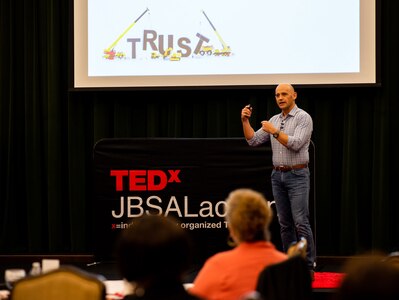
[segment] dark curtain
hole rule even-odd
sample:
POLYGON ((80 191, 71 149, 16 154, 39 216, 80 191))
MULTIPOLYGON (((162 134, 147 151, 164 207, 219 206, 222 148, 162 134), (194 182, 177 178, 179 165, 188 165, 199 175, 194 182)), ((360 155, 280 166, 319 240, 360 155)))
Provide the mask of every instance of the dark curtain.
MULTIPOLYGON (((65 0, 1 0, 0 6, 0 253, 79 253, 91 251, 92 209, 92 150, 95 143, 102 138, 119 137, 151 137, 192 138, 242 137, 240 111, 245 104, 251 103, 254 108, 253 126, 258 127, 260 121, 277 113, 273 88, 257 89, 207 89, 104 91, 68 91, 68 80, 70 73, 71 4, 65 0)), ((397 85, 399 23, 396 13, 399 9, 399 1, 386 0, 381 3, 381 87, 320 87, 299 89, 298 105, 312 115, 314 122, 315 165, 314 174, 317 255, 350 255, 370 250, 394 251, 399 245, 399 224, 396 220, 399 210, 395 174, 399 166, 397 132, 399 128, 397 85)))

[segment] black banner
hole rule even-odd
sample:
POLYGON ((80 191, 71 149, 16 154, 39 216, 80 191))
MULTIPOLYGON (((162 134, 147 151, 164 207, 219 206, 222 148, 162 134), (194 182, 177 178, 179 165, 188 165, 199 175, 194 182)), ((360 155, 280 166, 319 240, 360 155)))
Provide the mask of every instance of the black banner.
MULTIPOLYGON (((270 146, 250 147, 243 138, 215 139, 161 139, 103 139, 96 144, 94 150, 94 220, 93 233, 96 255, 103 259, 111 258, 115 239, 121 230, 127 227, 138 216, 145 213, 172 215, 178 218, 181 226, 191 234, 195 243, 195 261, 199 263, 216 252, 227 249, 228 232, 224 220, 224 208, 225 200, 230 191, 239 188, 250 188, 262 192, 268 200, 272 201, 270 177, 271 169, 271 151, 270 146)), ((278 244, 279 234, 275 218, 272 225, 272 235, 274 242, 278 244)))

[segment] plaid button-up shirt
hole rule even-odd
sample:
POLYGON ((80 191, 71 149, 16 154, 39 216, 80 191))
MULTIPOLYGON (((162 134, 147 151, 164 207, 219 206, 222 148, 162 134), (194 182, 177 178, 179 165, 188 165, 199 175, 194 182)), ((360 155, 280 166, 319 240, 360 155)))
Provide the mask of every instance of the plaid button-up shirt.
POLYGON ((273 155, 272 154, 273 165, 278 166, 282 165, 287 166, 291 166, 301 164, 307 164, 309 161, 309 151, 308 151, 313 128, 313 124, 311 116, 306 112, 296 106, 290 111, 288 115, 284 118, 282 113, 273 116, 269 121, 278 129, 288 135, 288 142, 287 146, 282 145, 282 144, 261 128, 255 132, 254 136, 250 140, 246 140, 250 146, 257 146, 271 140, 271 144, 273 155))

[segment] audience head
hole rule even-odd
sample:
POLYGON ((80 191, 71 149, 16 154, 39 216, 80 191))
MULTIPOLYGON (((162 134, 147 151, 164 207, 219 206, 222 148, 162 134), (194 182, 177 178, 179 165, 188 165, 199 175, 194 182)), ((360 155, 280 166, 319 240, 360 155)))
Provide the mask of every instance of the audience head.
POLYGON ((116 253, 121 274, 127 281, 139 283, 149 283, 161 280, 181 280, 182 275, 188 266, 190 257, 191 243, 187 232, 178 225, 178 221, 171 217, 166 217, 158 215, 145 215, 135 219, 130 225, 130 227, 124 230, 119 237, 116 249, 116 253))
POLYGON ((346 275, 337 293, 337 298, 342 300, 351 299, 360 299, 364 300, 371 299, 382 299, 387 300, 392 299, 399 299, 399 267, 394 263, 386 259, 386 256, 380 254, 369 256, 363 255, 349 260, 344 269, 346 275))
POLYGON ((394 251, 396 252, 392 252, 386 257, 386 261, 391 263, 397 266, 398 268, 399 266, 399 251, 394 251))
POLYGON ((253 242, 263 240, 270 240, 269 227, 273 214, 264 196, 260 193, 250 189, 237 189, 230 193, 226 201, 226 214, 225 218, 228 223, 230 234, 236 244, 243 242, 253 242))

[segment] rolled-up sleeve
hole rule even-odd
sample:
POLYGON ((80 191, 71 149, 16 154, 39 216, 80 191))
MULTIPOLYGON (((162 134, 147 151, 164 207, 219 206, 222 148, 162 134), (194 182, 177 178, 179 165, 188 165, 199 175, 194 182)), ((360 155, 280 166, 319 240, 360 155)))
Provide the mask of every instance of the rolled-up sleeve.
POLYGON ((297 123, 293 134, 288 136, 288 140, 287 147, 288 148, 294 151, 300 151, 303 147, 303 146, 309 142, 313 129, 313 124, 312 119, 309 114, 308 114, 303 111, 302 112, 297 118, 297 123))
POLYGON ((247 140, 247 143, 251 146, 257 146, 262 144, 270 140, 270 134, 266 132, 261 128, 255 132, 253 137, 251 139, 247 140))

